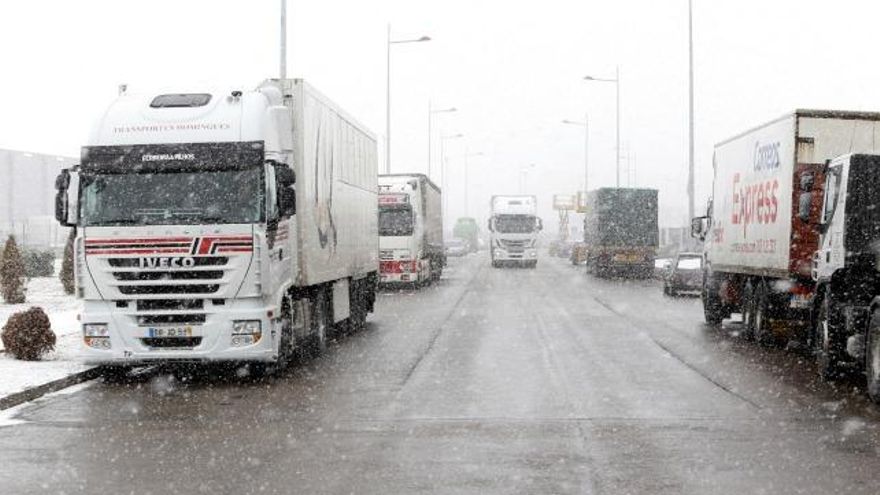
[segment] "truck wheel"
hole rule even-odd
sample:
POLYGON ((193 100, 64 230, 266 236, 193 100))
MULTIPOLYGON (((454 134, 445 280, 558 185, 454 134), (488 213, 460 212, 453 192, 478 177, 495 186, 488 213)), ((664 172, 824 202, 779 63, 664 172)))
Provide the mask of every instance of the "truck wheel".
POLYGON ((762 345, 768 345, 773 343, 774 337, 770 328, 768 314, 769 316, 770 297, 769 290, 765 282, 760 281, 754 295, 754 313, 753 336, 756 341, 762 345))
POLYGON ((880 403, 880 309, 875 309, 872 314, 869 324, 866 337, 866 346, 865 369, 867 381, 867 391, 871 400, 876 403, 880 403))
POLYGON ((436 262, 432 259, 431 266, 431 281, 436 282, 440 280, 442 275, 443 266, 444 266, 441 260, 437 259, 436 262))
POLYGON ((708 325, 716 327, 720 326, 725 316, 723 312, 723 307, 717 293, 713 288, 708 286, 708 275, 704 274, 703 284, 701 292, 701 296, 704 312, 704 319, 708 325))
POLYGON ((294 344, 293 327, 294 315, 291 302, 289 297, 285 297, 281 312, 281 330, 278 354, 278 358, 275 364, 276 372, 280 372, 286 369, 289 365, 290 361, 294 356, 294 344))
POLYGON ((325 352, 330 332, 330 327, 329 322, 331 318, 329 314, 329 306, 327 296, 324 290, 318 290, 316 294, 310 299, 310 317, 308 323, 311 331, 307 340, 301 348, 305 355, 302 357, 315 357, 319 356, 325 352))
POLYGON ((826 290, 819 311, 814 339, 815 351, 818 372, 821 378, 828 380, 836 378, 841 375, 845 349, 845 344, 841 342, 840 319, 838 312, 831 301, 832 297, 830 290, 826 290))
POLYGON ((361 281, 352 281, 350 296, 350 316, 342 322, 343 334, 352 334, 361 331, 365 327, 368 310, 367 293, 366 295, 361 281))
POLYGON ((754 285, 751 281, 747 281, 743 287, 742 302, 742 324, 743 330, 742 335, 745 340, 753 340, 755 333, 755 326, 756 298, 754 285))
POLYGON ((876 403, 880 404, 880 309, 875 309, 872 314, 868 327, 866 338, 865 370, 867 382, 867 392, 871 400, 876 403))

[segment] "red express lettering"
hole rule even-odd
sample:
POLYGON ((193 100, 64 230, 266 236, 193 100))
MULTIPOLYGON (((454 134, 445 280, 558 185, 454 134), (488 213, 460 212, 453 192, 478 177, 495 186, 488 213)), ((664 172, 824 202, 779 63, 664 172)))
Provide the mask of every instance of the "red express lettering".
POLYGON ((741 183, 741 177, 739 173, 733 175, 732 223, 736 225, 761 224, 769 224, 777 222, 778 210, 778 194, 779 184, 777 179, 770 179, 756 183, 746 184, 741 183))

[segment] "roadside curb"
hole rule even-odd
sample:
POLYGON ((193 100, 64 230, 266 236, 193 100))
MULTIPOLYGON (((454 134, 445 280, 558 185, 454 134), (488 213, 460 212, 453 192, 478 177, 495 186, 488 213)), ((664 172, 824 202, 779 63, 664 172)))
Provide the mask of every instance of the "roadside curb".
POLYGON ((28 402, 32 401, 43 396, 99 377, 101 373, 98 367, 93 367, 44 384, 29 388, 0 398, 0 411, 28 402))

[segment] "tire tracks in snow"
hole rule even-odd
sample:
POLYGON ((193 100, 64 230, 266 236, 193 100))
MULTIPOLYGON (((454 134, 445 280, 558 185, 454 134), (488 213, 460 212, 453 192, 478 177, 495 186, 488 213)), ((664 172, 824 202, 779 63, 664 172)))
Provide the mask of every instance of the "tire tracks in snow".
POLYGON ((433 349, 435 344, 446 327, 448 322, 452 319, 462 304, 468 294, 472 293, 472 285, 478 274, 482 272, 485 268, 484 264, 477 261, 478 270, 474 270, 472 275, 464 284, 462 292, 447 313, 436 326, 430 337, 427 345, 419 354, 409 367, 400 386, 400 390, 403 390, 424 360, 433 349))
MULTIPOLYGON (((649 339, 666 354, 673 358, 692 371, 719 389, 749 405, 758 410, 764 409, 759 404, 719 381, 715 379, 668 346, 664 344, 654 336, 648 332, 643 332, 649 339)), ((629 315, 618 310, 610 303, 597 297, 589 293, 585 294, 598 304, 617 316, 633 324, 637 327, 641 326, 645 322, 634 318, 629 315)), ((651 320, 651 323, 661 326, 670 330, 675 331, 676 329, 665 323, 660 320, 651 320)))

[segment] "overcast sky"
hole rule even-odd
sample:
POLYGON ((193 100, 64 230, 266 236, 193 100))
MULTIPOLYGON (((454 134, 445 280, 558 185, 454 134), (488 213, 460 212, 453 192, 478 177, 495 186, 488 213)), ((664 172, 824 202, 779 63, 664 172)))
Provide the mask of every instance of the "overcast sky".
MULTIPOLYGON (((439 166, 439 136, 463 133, 465 138, 447 141, 448 172, 446 188, 451 218, 463 213, 463 154, 483 153, 470 158, 470 213, 484 217, 490 194, 518 193, 523 168, 527 193, 538 194, 546 221, 556 224, 548 207, 553 193, 573 193, 583 186, 583 130, 560 122, 590 117, 590 187, 614 185, 614 84, 585 83, 582 76, 611 77, 617 64, 620 70, 623 184, 660 188, 662 226, 686 222, 687 129, 687 0, 558 1, 464 0, 423 1, 289 0, 289 75, 304 77, 382 137, 385 132, 385 27, 390 21, 395 40, 429 35, 433 41, 392 47, 392 161, 395 172, 426 171, 428 99, 438 107, 456 106, 458 113, 435 115, 434 166, 439 166)), ((91 124, 123 82, 136 91, 201 81, 251 88, 265 78, 278 76, 278 0, 3 0, 0 9, 0 147, 76 156, 91 124)), ((873 57, 877 44, 877 1, 694 0, 698 212, 710 192, 712 143, 797 108, 880 110, 880 66, 873 57)))

